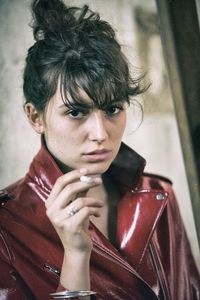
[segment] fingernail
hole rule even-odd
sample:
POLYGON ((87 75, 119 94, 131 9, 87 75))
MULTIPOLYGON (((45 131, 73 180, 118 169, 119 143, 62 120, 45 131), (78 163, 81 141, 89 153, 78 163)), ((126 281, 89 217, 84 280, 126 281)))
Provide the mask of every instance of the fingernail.
POLYGON ((78 171, 82 174, 86 174, 87 173, 87 169, 86 168, 82 168, 78 171))
POLYGON ((102 178, 100 177, 95 177, 93 180, 97 183, 102 183, 102 178))

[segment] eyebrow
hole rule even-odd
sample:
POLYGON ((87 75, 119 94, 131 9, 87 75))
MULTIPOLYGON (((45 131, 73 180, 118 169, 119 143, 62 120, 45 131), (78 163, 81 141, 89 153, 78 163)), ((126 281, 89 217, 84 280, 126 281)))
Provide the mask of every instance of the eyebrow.
POLYGON ((61 109, 66 108, 70 108, 71 105, 71 107, 75 106, 73 107, 78 106, 76 107, 80 106, 80 107, 84 106, 89 108, 91 108, 89 107, 93 105, 86 105, 88 104, 83 105, 85 104, 81 105, 75 103, 77 102, 73 102, 70 106, 70 104, 68 105, 64 103, 59 106, 58 108, 61 109))
MULTIPOLYGON (((122 103, 127 102, 123 100, 116 100, 111 102, 110 102, 108 106, 116 105, 122 103)), ((69 107, 68 106, 68 105, 64 103, 62 104, 58 107, 60 109, 67 108, 71 107, 70 106, 69 104, 69 107)), ((86 103, 83 104, 84 107, 84 105, 85 104, 86 107, 88 107, 88 109, 92 107, 92 105, 89 105, 86 103)), ((72 102, 72 107, 74 103, 76 106, 76 102, 74 102, 73 104, 72 102)))

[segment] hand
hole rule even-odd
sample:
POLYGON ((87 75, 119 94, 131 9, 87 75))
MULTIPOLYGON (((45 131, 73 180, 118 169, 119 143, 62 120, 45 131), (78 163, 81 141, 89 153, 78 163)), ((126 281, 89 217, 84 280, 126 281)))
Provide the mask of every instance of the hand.
POLYGON ((103 200, 92 198, 86 196, 89 189, 102 183, 101 177, 95 177, 89 182, 84 182, 80 181, 80 177, 86 174, 88 170, 82 169, 80 170, 74 170, 58 178, 46 202, 46 213, 58 234, 64 247, 65 251, 76 253, 90 252, 92 248, 92 243, 88 235, 89 217, 91 216, 100 217, 99 208, 103 206, 103 200))

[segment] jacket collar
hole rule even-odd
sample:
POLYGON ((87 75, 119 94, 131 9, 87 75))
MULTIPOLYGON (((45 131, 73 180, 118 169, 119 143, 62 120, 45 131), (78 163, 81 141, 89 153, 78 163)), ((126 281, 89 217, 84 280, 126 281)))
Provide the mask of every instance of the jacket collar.
MULTIPOLYGON (((122 143, 119 151, 115 159, 112 163, 107 172, 108 175, 111 176, 116 183, 120 188, 121 191, 125 191, 129 189, 133 189, 140 184, 140 179, 144 169, 146 163, 144 159, 127 145, 122 143)), ((50 192, 57 178, 63 174, 52 156, 46 148, 44 140, 42 138, 42 144, 41 148, 38 153, 35 157, 30 167, 29 174, 36 182, 42 186, 45 190, 50 192)))

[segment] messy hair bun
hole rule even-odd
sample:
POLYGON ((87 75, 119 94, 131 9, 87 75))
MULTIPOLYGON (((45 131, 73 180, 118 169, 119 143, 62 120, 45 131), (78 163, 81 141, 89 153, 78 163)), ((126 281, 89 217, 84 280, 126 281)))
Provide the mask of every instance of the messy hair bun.
MULTIPOLYGON (((95 31, 95 21, 99 21, 99 15, 94 13, 90 11, 87 5, 84 5, 83 8, 73 7, 67 7, 62 1, 54 0, 49 1, 47 0, 37 0, 32 2, 33 21, 32 26, 34 30, 33 31, 35 40, 37 41, 41 39, 41 32, 43 37, 48 36, 51 34, 60 33, 71 30, 83 30, 85 25, 89 31, 89 28, 90 22, 87 21, 92 20, 92 31, 95 31)), ((108 31, 110 31, 111 35, 114 35, 114 32, 110 26, 107 26, 108 31)), ((101 22, 105 25, 107 22, 101 22)))
POLYGON ((63 101, 68 105, 74 105, 68 101, 68 94, 70 94, 74 103, 80 103, 78 88, 83 89, 94 102, 96 106, 101 107, 113 100, 125 101, 129 102, 129 96, 139 94, 142 90, 140 87, 140 79, 134 79, 130 76, 127 62, 116 39, 114 30, 108 23, 100 19, 99 15, 91 11, 86 5, 81 8, 75 7, 67 7, 61 0, 34 0, 32 3, 32 13, 33 19, 32 26, 35 43, 28 51, 24 73, 24 94, 27 102, 32 102, 39 111, 43 112, 49 100, 55 94, 59 78, 63 101))

